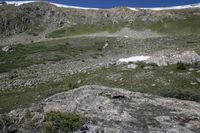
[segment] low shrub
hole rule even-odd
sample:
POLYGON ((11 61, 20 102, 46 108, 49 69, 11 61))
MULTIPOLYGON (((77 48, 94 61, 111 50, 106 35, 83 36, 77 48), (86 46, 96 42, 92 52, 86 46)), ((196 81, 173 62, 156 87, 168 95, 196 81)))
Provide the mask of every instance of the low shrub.
POLYGON ((200 100, 200 94, 195 91, 190 90, 174 89, 175 90, 171 89, 165 89, 167 90, 163 90, 161 93, 161 96, 167 97, 180 99, 185 100, 187 100, 199 102, 200 100))
POLYGON ((43 127, 43 133, 66 133, 75 131, 81 128, 81 126, 83 126, 86 120, 86 119, 77 114, 73 113, 69 113, 53 112, 49 112, 45 114, 46 120, 47 120, 44 126, 43 127))
POLYGON ((182 62, 178 62, 176 65, 176 69, 179 70, 186 70, 187 68, 187 64, 186 64, 182 62))
POLYGON ((79 84, 77 83, 68 83, 68 88, 71 89, 78 88, 79 86, 79 84))

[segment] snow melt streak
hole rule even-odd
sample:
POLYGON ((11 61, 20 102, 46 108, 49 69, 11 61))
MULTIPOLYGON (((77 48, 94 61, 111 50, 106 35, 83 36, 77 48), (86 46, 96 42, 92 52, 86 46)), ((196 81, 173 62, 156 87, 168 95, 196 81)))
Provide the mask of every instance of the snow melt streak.
POLYGON ((151 57, 149 56, 132 56, 134 57, 123 58, 119 59, 118 62, 123 63, 135 62, 140 61, 144 61, 149 59, 151 57))

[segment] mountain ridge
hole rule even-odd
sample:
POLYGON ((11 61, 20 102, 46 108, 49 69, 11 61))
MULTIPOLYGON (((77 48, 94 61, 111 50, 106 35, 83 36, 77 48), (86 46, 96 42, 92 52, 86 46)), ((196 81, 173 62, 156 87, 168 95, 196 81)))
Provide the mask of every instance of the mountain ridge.
MULTIPOLYGON (((132 10, 133 10, 137 11, 142 9, 143 10, 153 10, 157 11, 164 10, 179 9, 195 8, 199 8, 200 7, 200 3, 197 3, 193 4, 189 4, 176 6, 162 7, 157 7, 147 8, 139 7, 141 8, 134 7, 124 6, 126 7, 132 10)), ((94 8, 84 7, 74 6, 62 4, 55 3, 46 1, 4 1, 8 4, 13 4, 17 6, 24 4, 36 2, 46 2, 50 4, 54 5, 58 7, 71 8, 79 9, 92 10, 99 10, 104 8, 94 8)), ((106 9, 111 9, 109 8, 108 8, 106 9)), ((113 8, 115 8, 114 6, 113 8)))
MULTIPOLYGON (((106 31, 111 31, 113 32, 125 27, 131 28, 135 30, 140 30, 149 29, 157 32, 164 31, 168 30, 166 26, 168 23, 174 25, 174 30, 176 29, 182 31, 181 27, 177 29, 176 23, 180 23, 179 25, 187 26, 185 30, 189 29, 190 33, 196 33, 192 31, 198 30, 199 16, 199 8, 191 8, 175 10, 162 10, 158 11, 150 10, 139 10, 134 8, 122 7, 118 7, 109 9, 93 10, 89 10, 73 8, 63 8, 62 5, 55 5, 44 2, 35 2, 24 4, 23 3, 28 1, 22 1, 15 5, 11 4, 7 4, 0 6, 0 29, 1 45, 6 45, 22 43, 29 43, 39 39, 49 37, 53 35, 54 37, 61 37, 67 35, 67 36, 88 33, 106 31), (14 37, 18 39, 6 38, 15 35, 19 35, 21 36, 14 37), (27 40, 27 37, 29 41, 22 42, 19 40, 27 40), (80 29, 77 31, 76 29, 80 29), (196 28, 193 27, 196 26, 196 28)), ((200 4, 193 6, 194 7, 200 5, 200 4)))

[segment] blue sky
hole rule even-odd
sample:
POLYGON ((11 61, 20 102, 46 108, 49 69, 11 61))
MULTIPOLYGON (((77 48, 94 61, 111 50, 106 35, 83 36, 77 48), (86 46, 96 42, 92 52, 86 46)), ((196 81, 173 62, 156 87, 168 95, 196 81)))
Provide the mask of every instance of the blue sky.
MULTIPOLYGON (((48 1, 56 3, 64 4, 74 6, 86 7, 99 8, 109 8, 119 6, 139 7, 166 7, 171 6, 184 5, 189 4, 200 3, 200 0, 48 0, 48 1)), ((1 1, 24 1, 22 0, 0 0, 1 1)))
POLYGON ((68 5, 77 6, 85 7, 102 8, 109 8, 117 6, 122 6, 139 7, 162 7, 173 6, 189 4, 200 3, 200 0, 49 0, 49 1, 57 3, 60 3, 68 5))

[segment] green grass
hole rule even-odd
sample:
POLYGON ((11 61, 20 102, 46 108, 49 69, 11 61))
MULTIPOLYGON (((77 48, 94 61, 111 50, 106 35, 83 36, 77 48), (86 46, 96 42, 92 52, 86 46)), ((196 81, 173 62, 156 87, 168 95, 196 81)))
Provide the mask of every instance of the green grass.
POLYGON ((0 51, 0 64, 1 62, 0 69, 0 73, 5 72, 7 72, 14 69, 21 68, 25 68, 34 64, 44 64, 48 62, 56 62, 65 59, 69 61, 71 60, 84 59, 96 54, 101 53, 100 48, 102 48, 105 43, 100 39, 96 41, 90 41, 87 39, 85 40, 80 38, 81 44, 78 39, 78 41, 72 39, 71 41, 70 41, 66 39, 65 39, 60 40, 48 41, 43 42, 35 43, 27 45, 22 45, 20 44, 16 46, 12 52, 8 52, 6 53, 2 51, 0 51))
POLYGON ((198 34, 200 33, 200 29, 199 25, 200 21, 200 17, 199 16, 191 15, 181 19, 179 18, 174 19, 172 18, 164 18, 159 21, 154 22, 148 21, 143 21, 140 19, 136 19, 133 23, 125 22, 120 22, 117 24, 113 24, 108 22, 100 24, 101 23, 91 24, 79 24, 69 27, 64 27, 60 29, 54 31, 48 34, 48 38, 64 37, 76 35, 86 34, 100 32, 102 31, 115 32, 119 30, 124 27, 128 27, 133 29, 140 30, 150 29, 153 31, 166 34, 198 34))
POLYGON ((33 103, 39 101, 45 97, 51 96, 53 94, 63 91, 68 90, 67 86, 65 87, 64 88, 62 84, 58 84, 46 83, 48 84, 44 84, 37 86, 36 86, 33 88, 24 88, 9 90, 5 91, 1 91, 0 94, 0 113, 5 112, 7 112, 13 109, 21 107, 26 107, 30 105, 30 103, 33 103))
POLYGON ((23 45, 17 45, 13 52, 4 53, 2 50, 0 53, 0 62, 2 62, 0 66, 0 72, 6 72, 16 68, 23 68, 29 66, 33 64, 42 64, 49 61, 57 61, 61 60, 66 57, 61 54, 64 53, 67 48, 67 46, 63 45, 57 45, 49 46, 41 44, 37 43, 39 44, 23 45))
POLYGON ((171 19, 167 19, 162 22, 159 22, 151 25, 151 28, 156 31, 165 33, 169 33, 178 34, 178 33, 185 34, 189 33, 193 34, 197 34, 200 33, 200 29, 199 25, 200 21, 200 17, 196 16, 191 16, 184 19, 175 20, 171 19))
POLYGON ((134 25, 130 25, 131 28, 140 30, 151 29, 153 31, 161 33, 170 34, 198 34, 200 33, 200 29, 199 25, 200 21, 200 17, 199 16, 195 16, 191 15, 192 16, 187 17, 184 19, 180 19, 164 18, 164 19, 157 22, 152 22, 137 20, 132 24, 134 25))
POLYGON ((98 23, 96 24, 79 24, 69 27, 64 27, 60 29, 54 31, 50 33, 49 33, 47 37, 50 38, 64 37, 78 35, 94 33, 99 32, 106 31, 110 32, 114 32, 121 29, 121 28, 125 26, 125 23, 116 24, 108 23, 104 23, 102 24, 98 23))
POLYGON ((41 100, 54 94, 57 93, 64 91, 66 91, 74 88, 74 87, 78 87, 78 85, 76 82, 76 78, 74 78, 68 77, 70 78, 66 78, 64 82, 56 83, 49 83, 38 85, 32 88, 19 88, 10 90, 0 91, 0 114, 6 112, 7 112, 13 109, 21 107, 27 107, 32 103, 36 103, 41 100), (72 88, 71 86, 72 84, 73 86, 72 88))

